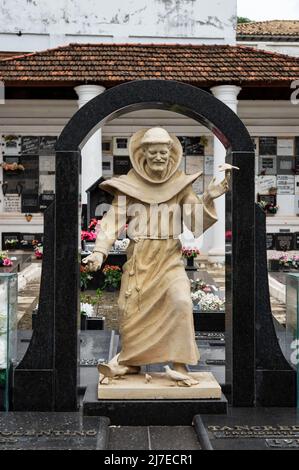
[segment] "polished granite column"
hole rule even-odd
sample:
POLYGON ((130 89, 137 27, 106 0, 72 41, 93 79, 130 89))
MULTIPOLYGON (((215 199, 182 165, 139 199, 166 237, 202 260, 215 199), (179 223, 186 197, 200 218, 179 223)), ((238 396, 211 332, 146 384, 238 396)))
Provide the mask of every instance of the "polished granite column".
POLYGON ((80 277, 79 266, 79 210, 79 180, 81 157, 79 151, 58 151, 56 155, 56 182, 55 231, 54 281, 55 293, 54 309, 55 315, 54 342, 54 381, 55 411, 74 411, 77 407, 78 346, 79 294, 80 290, 79 281, 80 277))
POLYGON ((226 292, 227 298, 226 311, 226 382, 232 387, 232 406, 253 406, 255 402, 255 291, 256 287, 255 278, 255 237, 254 228, 255 224, 254 179, 254 152, 233 152, 228 155, 227 161, 233 165, 239 167, 239 171, 233 171, 231 186, 232 190, 231 195, 227 197, 227 229, 231 228, 232 234, 231 252, 228 248, 226 256, 226 292))

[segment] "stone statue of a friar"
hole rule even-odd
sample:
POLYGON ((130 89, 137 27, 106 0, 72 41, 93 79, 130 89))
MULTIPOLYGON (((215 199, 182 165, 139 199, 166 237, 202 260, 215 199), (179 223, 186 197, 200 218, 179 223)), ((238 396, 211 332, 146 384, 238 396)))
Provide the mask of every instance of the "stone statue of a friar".
POLYGON ((132 165, 132 169, 125 175, 105 181, 99 186, 114 195, 112 207, 103 218, 93 253, 84 260, 91 270, 99 270, 124 224, 128 224, 128 236, 131 240, 127 253, 128 259, 124 265, 119 298, 121 345, 121 352, 108 363, 99 365, 99 371, 103 376, 110 377, 138 373, 143 365, 158 363, 170 363, 174 371, 188 375, 187 365, 197 365, 199 358, 199 352, 195 340, 190 284, 184 268, 179 237, 186 226, 198 237, 217 221, 214 200, 228 191, 231 166, 227 164, 222 168, 225 172, 225 178, 218 184, 214 178, 201 198, 193 191, 192 184, 202 173, 187 175, 179 169, 182 157, 182 147, 177 137, 169 134, 164 128, 157 127, 136 132, 130 140, 129 152, 132 165))

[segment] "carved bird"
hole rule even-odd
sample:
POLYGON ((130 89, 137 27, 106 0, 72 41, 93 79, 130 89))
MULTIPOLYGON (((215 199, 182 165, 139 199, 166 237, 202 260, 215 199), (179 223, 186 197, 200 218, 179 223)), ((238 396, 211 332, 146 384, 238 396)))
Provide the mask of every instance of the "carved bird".
POLYGON ((239 167, 230 165, 231 164, 225 163, 223 164, 222 164, 218 166, 220 172, 221 171, 231 171, 233 169, 239 170, 239 167))
POLYGON ((148 374, 145 374, 145 383, 150 383, 152 379, 152 376, 148 374))
POLYGON ((168 378, 178 383, 178 385, 183 385, 188 386, 197 385, 199 382, 189 376, 171 369, 169 366, 164 366, 165 371, 168 378))

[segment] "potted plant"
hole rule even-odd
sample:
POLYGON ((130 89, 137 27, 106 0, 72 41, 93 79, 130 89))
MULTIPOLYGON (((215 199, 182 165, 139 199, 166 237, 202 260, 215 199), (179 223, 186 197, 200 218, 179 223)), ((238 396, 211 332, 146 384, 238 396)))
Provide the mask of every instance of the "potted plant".
POLYGON ((88 266, 85 266, 81 265, 80 268, 80 283, 81 291, 87 290, 88 282, 93 279, 93 276, 88 269, 88 266))
POLYGON ((103 273, 105 277, 104 282, 104 286, 105 290, 110 291, 114 291, 119 289, 121 280, 122 272, 120 267, 118 266, 110 265, 106 265, 103 270, 103 273))
POLYGON ((97 289, 95 296, 81 294, 81 330, 100 330, 104 329, 104 323, 105 317, 101 316, 99 311, 101 298, 103 293, 102 293, 101 289, 97 289))
POLYGON ((194 327, 196 331, 225 331, 225 300, 220 299, 220 297, 210 292, 206 292, 202 289, 198 289, 197 291, 191 293, 191 297, 194 305, 193 311, 194 327))
POLYGON ((191 247, 187 247, 183 246, 182 249, 182 255, 187 261, 187 266, 190 267, 194 267, 194 258, 198 256, 200 253, 200 252, 197 248, 191 247))

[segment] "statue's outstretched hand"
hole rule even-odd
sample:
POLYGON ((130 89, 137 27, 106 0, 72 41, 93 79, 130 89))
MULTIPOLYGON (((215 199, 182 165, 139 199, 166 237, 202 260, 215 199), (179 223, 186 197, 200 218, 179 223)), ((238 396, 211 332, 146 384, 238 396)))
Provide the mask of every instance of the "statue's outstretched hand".
POLYGON ((102 265, 104 256, 103 255, 102 253, 97 252, 93 252, 93 253, 82 260, 82 263, 86 265, 87 266, 89 271, 96 271, 100 269, 102 265))
POLYGON ((229 183, 231 175, 231 171, 234 169, 239 170, 239 168, 235 166, 233 166, 227 163, 226 163, 222 165, 219 165, 219 171, 225 171, 225 177, 220 183, 216 183, 216 177, 213 177, 207 189, 207 193, 211 199, 215 199, 219 197, 225 193, 229 190, 229 183))

